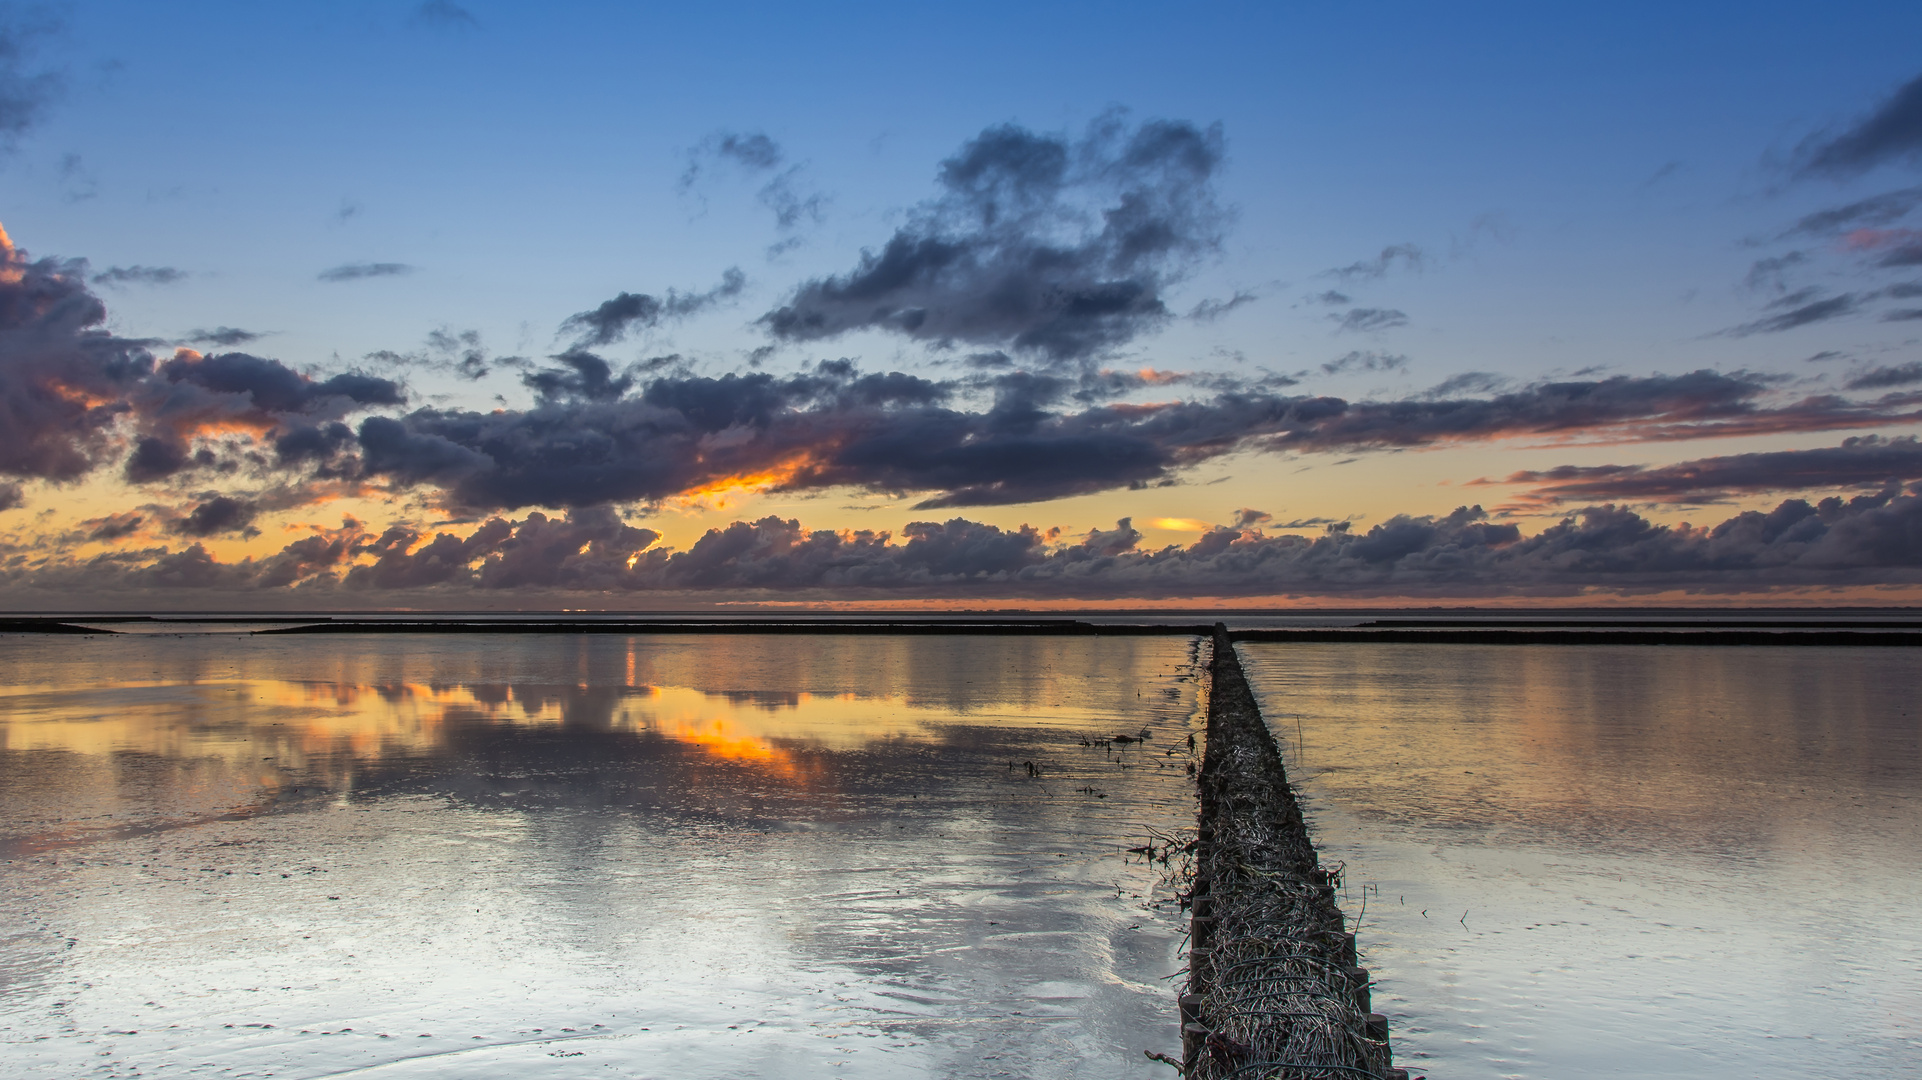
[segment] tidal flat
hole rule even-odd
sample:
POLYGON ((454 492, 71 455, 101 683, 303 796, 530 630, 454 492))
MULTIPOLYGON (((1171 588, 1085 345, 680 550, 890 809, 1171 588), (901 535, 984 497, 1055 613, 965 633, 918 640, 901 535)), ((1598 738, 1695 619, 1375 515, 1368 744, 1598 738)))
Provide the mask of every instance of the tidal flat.
POLYGON ((1198 729, 1197 642, 1187 637, 1076 639, 699 636, 328 636, 148 634, 92 638, 0 637, 0 1053, 9 1076, 593 1076, 1150 1077, 1167 1071, 1142 1053, 1179 1046, 1171 998, 1185 925, 1168 885, 1170 866, 1128 849, 1194 824, 1189 735, 1198 729))
MULTIPOLYGON (((1131 850, 1195 824, 1189 736, 1202 733, 1204 645, 1191 636, 555 635, 178 633, 0 637, 0 1056, 7 1076, 1168 1077, 1142 1050, 1173 1052, 1186 915, 1173 900, 1179 867, 1131 850)), ((1922 653, 1910 648, 1352 643, 1237 645, 1328 866, 1345 865, 1341 897, 1403 1067, 1439 1078, 1903 1076, 1922 1053, 1922 653)))
POLYGON ((1282 745, 1325 864, 1347 863, 1343 900, 1377 980, 1373 1005, 1391 1018, 1397 1064, 1449 1080, 1740 1077, 1910 1077, 1922 1055, 1922 672, 1915 648, 1865 648, 1244 643, 1238 647, 1265 716, 1282 745))

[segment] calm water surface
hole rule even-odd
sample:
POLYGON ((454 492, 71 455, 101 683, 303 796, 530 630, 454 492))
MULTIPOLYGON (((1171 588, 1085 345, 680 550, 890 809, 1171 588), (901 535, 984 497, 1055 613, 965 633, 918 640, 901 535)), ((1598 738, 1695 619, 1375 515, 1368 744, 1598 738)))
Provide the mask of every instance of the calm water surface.
POLYGON ((157 1076, 1162 1077, 1141 1051, 1177 1049, 1170 994, 1182 929, 1159 867, 1127 852, 1151 828, 1193 827, 1186 737, 1198 728, 1193 642, 1185 638, 567 637, 0 637, 0 1054, 7 1077, 157 1076), (1146 732, 1149 741, 1116 752, 1082 740, 1146 732))
POLYGON ((1916 650, 1881 649, 1248 644, 1240 650, 1271 726, 1283 740, 1325 858, 1351 866, 1344 910, 1361 917, 1364 952, 1377 979, 1376 1008, 1392 1017, 1397 1061, 1450 1080, 1613 1077, 1914 1077, 1922 1068, 1922 658, 1916 650))

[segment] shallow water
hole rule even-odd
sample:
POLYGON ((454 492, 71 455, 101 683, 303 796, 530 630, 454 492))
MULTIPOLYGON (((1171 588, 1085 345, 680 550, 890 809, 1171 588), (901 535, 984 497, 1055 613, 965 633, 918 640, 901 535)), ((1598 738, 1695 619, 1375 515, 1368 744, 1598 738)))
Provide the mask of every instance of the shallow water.
POLYGON ((583 1076, 1162 1077, 1141 1051, 1178 1048, 1170 994, 1182 927, 1158 865, 1128 852, 1153 828, 1193 827, 1186 737, 1198 728, 1193 642, 1186 638, 566 637, 0 637, 0 1050, 7 1076, 583 1076), (1150 741, 1114 750, 1081 742, 1146 729, 1150 741))
POLYGON ((1451 1080, 1505 1077, 1910 1077, 1922 1061, 1922 654, 1903 649, 1246 644, 1239 649, 1271 727, 1282 740, 1325 860, 1350 866, 1343 910, 1362 919, 1362 949, 1378 983, 1373 1000, 1392 1022, 1397 1063, 1451 1080))

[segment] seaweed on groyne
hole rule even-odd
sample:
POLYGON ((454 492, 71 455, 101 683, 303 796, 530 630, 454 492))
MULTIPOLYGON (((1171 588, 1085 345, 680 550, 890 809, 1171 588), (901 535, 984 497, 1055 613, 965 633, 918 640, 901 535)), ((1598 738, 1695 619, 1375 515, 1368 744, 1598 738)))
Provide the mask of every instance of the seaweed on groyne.
POLYGON ((1194 880, 1188 982, 1179 1002, 1184 1031, 1182 1071, 1191 1080, 1333 1080, 1362 1077, 1405 1080, 1406 1072, 1392 1068, 1386 1019, 1370 1012, 1368 972, 1358 966, 1354 940, 1334 899, 1339 873, 1323 870, 1285 773, 1278 747, 1259 712, 1224 625, 1214 627, 1205 758, 1198 782, 1201 802, 1194 880))

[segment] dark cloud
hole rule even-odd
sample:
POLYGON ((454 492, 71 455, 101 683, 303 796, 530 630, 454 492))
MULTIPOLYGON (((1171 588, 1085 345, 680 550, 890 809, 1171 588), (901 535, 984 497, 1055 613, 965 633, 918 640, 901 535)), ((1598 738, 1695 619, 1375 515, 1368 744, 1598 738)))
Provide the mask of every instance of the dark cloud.
POLYGON ((316 277, 322 282, 344 282, 383 277, 402 276, 413 273, 415 268, 408 264, 387 262, 345 264, 323 271, 316 277))
POLYGON ((471 12, 449 0, 428 0, 416 7, 409 21, 418 26, 442 30, 477 30, 480 26, 479 22, 471 12))
POLYGON ((126 407, 140 430, 124 469, 129 482, 144 483, 165 479, 191 468, 215 467, 220 461, 210 448, 192 446, 194 440, 229 433, 245 433, 269 442, 361 409, 405 404, 404 394, 394 381, 357 372, 341 373, 319 381, 275 361, 238 352, 203 356, 184 350, 171 359, 153 366, 148 377, 125 389, 126 407))
POLYGON ((45 10, 9 4, 0 8, 0 148, 10 148, 18 138, 37 123, 61 88, 62 78, 52 70, 35 70, 34 58, 41 41, 60 28, 60 21, 45 10))
POLYGON ((86 538, 93 541, 116 541, 138 532, 146 522, 146 516, 132 512, 110 514, 104 517, 84 520, 80 524, 87 529, 86 538))
POLYGON ((1816 292, 1811 289, 1794 293, 1768 306, 1772 308, 1795 304, 1784 312, 1735 327, 1723 332, 1729 336, 1741 337, 1764 333, 1778 333, 1852 314, 1860 307, 1856 294, 1846 293, 1819 300, 1807 299, 1816 292))
POLYGON ((1846 357, 1845 353, 1835 350, 1823 350, 1805 358, 1805 362, 1818 363, 1846 357))
POLYGON ((180 340, 188 344, 204 344, 227 348, 250 343, 264 337, 264 334, 223 326, 218 326, 211 329, 196 329, 188 331, 180 340))
POLYGON ((1330 315, 1329 318, 1338 322, 1340 331, 1373 332, 1406 326, 1409 321, 1405 313, 1394 309, 1370 308, 1355 308, 1342 315, 1330 315))
POLYGON ((131 483, 142 484, 164 479, 187 469, 192 462, 192 453, 184 438, 144 435, 136 439, 133 451, 129 454, 124 471, 126 479, 131 483))
POLYGON ((1879 266, 1887 268, 1902 268, 1922 266, 1922 242, 1915 242, 1896 247, 1891 250, 1878 261, 1879 266))
POLYGON ((682 318, 739 295, 746 286, 745 275, 737 268, 731 268, 723 274, 721 282, 705 292, 684 294, 670 289, 663 298, 623 292, 592 310, 575 314, 561 324, 561 332, 579 334, 578 343, 582 347, 607 345, 621 340, 634 330, 653 328, 665 320, 682 318))
POLYGON ((612 401, 624 396, 633 385, 633 376, 615 377, 609 364, 602 358, 591 353, 576 350, 556 357, 562 366, 528 373, 522 376, 522 381, 544 402, 579 401, 612 401))
POLYGON ((1236 511, 1234 527, 1238 529, 1247 529, 1254 528, 1273 521, 1273 515, 1261 510, 1246 508, 1241 508, 1236 511))
POLYGON ((1885 312, 1882 317, 1882 321, 1894 322, 1899 321, 1913 321, 1922 320, 1922 308, 1914 309, 1898 309, 1885 312))
POLYGON ((18 508, 25 504, 23 489, 16 483, 0 483, 0 511, 4 511, 18 508))
POLYGON ((1725 501, 1737 495, 1784 491, 1877 488, 1922 479, 1922 446, 1914 436, 1894 439, 1868 436, 1847 439, 1838 447, 1762 452, 1699 459, 1666 466, 1571 466, 1512 474, 1505 482, 1536 485, 1526 495, 1532 501, 1557 503, 1625 500, 1696 504, 1725 501))
POLYGON ((114 287, 130 285, 147 285, 154 286, 174 284, 187 279, 190 275, 185 271, 170 267, 152 267, 135 265, 126 267, 115 266, 91 276, 91 280, 94 284, 114 287))
POLYGON ((1351 351, 1332 361, 1323 364, 1322 369, 1325 373, 1336 374, 1352 371, 1380 372, 1405 369, 1409 362, 1406 356, 1375 351, 1358 351, 1351 351))
POLYGON ((1803 174, 1851 176, 1893 161, 1922 157, 1922 76, 1918 76, 1897 89, 1868 116, 1837 136, 1804 146, 1803 174))
POLYGON ((83 581, 93 590, 330 588, 343 599, 370 591, 415 591, 443 597, 476 590, 568 590, 603 594, 860 599, 970 597, 1080 600, 1308 596, 1457 597, 1758 591, 1922 582, 1922 497, 1886 492, 1849 499, 1787 500, 1771 511, 1738 514, 1707 528, 1660 526, 1618 505, 1590 506, 1531 536, 1470 506, 1442 516, 1399 515, 1359 533, 1336 521, 1311 536, 1219 527, 1189 545, 1146 548, 1128 518, 1107 529, 1062 538, 1030 527, 1005 529, 960 518, 910 523, 899 533, 805 529, 797 520, 769 517, 710 530, 684 552, 654 548, 655 533, 622 524, 607 511, 577 511, 560 520, 533 513, 521 522, 490 518, 465 536, 443 532, 430 540, 404 526, 371 538, 352 524, 301 539, 270 558, 221 565, 204 548, 25 569, 0 568, 11 589, 66 590, 83 581))
POLYGON ((763 373, 715 378, 678 374, 623 388, 605 362, 579 357, 530 382, 543 399, 532 409, 482 412, 430 408, 362 421, 358 433, 367 479, 439 488, 451 504, 481 511, 665 500, 733 481, 793 492, 847 486, 889 493, 918 493, 925 508, 1024 503, 1112 489, 1170 483, 1188 466, 1234 452, 1348 452, 1533 435, 1671 440, 1725 435, 1855 428, 1922 420, 1908 400, 1861 403, 1831 396, 1770 405, 1775 380, 1762 376, 1712 372, 1543 383, 1488 397, 1349 402, 1335 397, 1289 396, 1224 379, 1212 398, 1144 404, 1092 404, 1075 411, 1062 407, 1152 384, 1146 376, 1103 373, 1088 380, 992 367, 990 407, 959 409, 952 400, 978 383, 942 383, 900 373, 864 374, 841 360, 786 378, 763 373))
POLYGON ((1327 290, 1310 298, 1320 303, 1332 306, 1345 306, 1351 302, 1351 297, 1336 290, 1327 290))
POLYGON ((1847 388, 1853 390, 1890 388, 1918 383, 1922 383, 1922 362, 1910 362, 1902 365, 1880 367, 1852 376, 1846 383, 1847 388))
POLYGON ((129 410, 125 397, 152 372, 153 358, 146 342, 120 338, 103 329, 107 309, 84 285, 84 263, 51 259, 31 260, 0 237, 0 356, 0 475, 65 480, 79 479, 113 451, 112 429, 129 410))
POLYGON ((1426 266, 1427 259, 1422 249, 1415 245, 1403 243, 1386 247, 1373 259, 1360 261, 1324 272, 1324 276, 1336 277, 1344 281, 1364 281, 1380 279, 1398 264, 1405 270, 1420 271, 1426 266))
POLYGON ((864 329, 883 329, 938 345, 958 342, 1025 352, 1053 361, 1082 360, 1130 341, 1170 319, 1163 291, 1219 245, 1224 219, 1212 187, 1225 151, 1220 130, 1166 120, 1130 125, 1117 114, 1098 121, 1077 141, 1007 125, 988 129, 941 165, 939 197, 920 206, 879 251, 866 251, 857 267, 842 276, 809 280, 760 321, 777 339, 816 340, 864 329))
POLYGON ((223 533, 248 531, 259 508, 251 502, 235 499, 224 495, 209 498, 193 507, 190 512, 170 524, 170 531, 186 536, 207 537, 223 533))
POLYGON ((203 355, 181 354, 159 365, 157 372, 165 381, 166 390, 177 397, 175 401, 161 404, 159 411, 164 414, 170 405, 176 407, 191 404, 178 398, 187 387, 230 398, 243 399, 248 407, 266 415, 311 414, 331 404, 361 406, 403 405, 405 399, 398 385, 391 380, 354 372, 337 374, 321 382, 295 371, 277 361, 239 352, 203 355))

